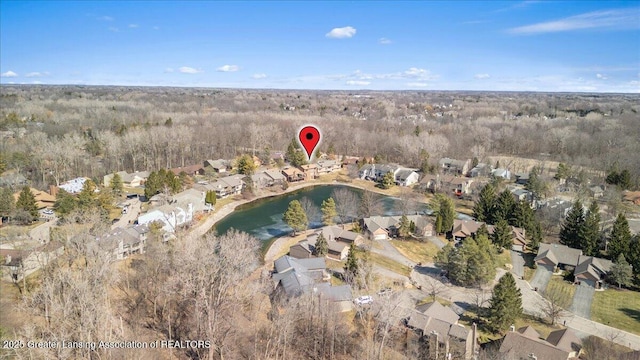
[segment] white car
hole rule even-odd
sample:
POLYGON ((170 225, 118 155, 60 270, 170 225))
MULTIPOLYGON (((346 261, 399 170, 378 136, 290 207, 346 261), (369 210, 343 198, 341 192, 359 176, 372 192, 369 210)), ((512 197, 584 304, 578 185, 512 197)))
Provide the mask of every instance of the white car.
POLYGON ((373 298, 372 297, 367 295, 368 296, 361 296, 357 298, 354 300, 355 304, 360 305, 370 304, 373 302, 373 298))
POLYGON ((48 215, 53 215, 54 213, 54 211, 50 209, 45 209, 44 211, 43 209, 43 214, 48 215))

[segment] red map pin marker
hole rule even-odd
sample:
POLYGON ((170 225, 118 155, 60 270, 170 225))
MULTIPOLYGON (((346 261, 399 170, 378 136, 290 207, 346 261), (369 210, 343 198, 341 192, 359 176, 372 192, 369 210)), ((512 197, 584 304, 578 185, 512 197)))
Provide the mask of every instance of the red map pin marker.
POLYGON ((310 160, 314 150, 320 142, 321 136, 319 129, 316 126, 309 125, 302 128, 299 132, 299 141, 302 146, 305 150, 307 155, 307 159, 310 160))

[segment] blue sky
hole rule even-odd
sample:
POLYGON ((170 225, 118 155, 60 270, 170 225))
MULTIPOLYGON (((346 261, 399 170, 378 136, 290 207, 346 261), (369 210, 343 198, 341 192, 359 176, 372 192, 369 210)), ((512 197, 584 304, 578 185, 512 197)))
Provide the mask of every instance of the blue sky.
POLYGON ((0 83, 182 86, 305 89, 571 91, 590 92, 640 92, 640 1, 532 1, 510 2, 489 1, 327 2, 205 2, 158 2, 20 1, 2 0, 0 7, 0 83))

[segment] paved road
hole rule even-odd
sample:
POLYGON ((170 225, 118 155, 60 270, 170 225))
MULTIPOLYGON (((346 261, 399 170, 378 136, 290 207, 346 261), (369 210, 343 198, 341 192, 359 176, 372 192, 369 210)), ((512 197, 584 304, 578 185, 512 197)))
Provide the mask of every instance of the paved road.
POLYGON ((538 292, 543 293, 545 291, 549 281, 552 275, 552 272, 546 268, 542 266, 538 266, 534 275, 530 283, 533 288, 538 288, 538 292))
POLYGON ((590 319, 591 307, 595 291, 594 287, 584 284, 576 285, 576 290, 574 295, 572 304, 569 309, 573 313, 586 319, 590 319))
POLYGON ((513 267, 511 271, 518 278, 522 278, 524 275, 524 269, 525 261, 523 257, 522 253, 512 250, 510 250, 511 258, 513 267))
POLYGON ((447 244, 444 242, 439 238, 435 236, 427 236, 428 240, 435 244, 438 248, 439 249, 441 249, 447 244))

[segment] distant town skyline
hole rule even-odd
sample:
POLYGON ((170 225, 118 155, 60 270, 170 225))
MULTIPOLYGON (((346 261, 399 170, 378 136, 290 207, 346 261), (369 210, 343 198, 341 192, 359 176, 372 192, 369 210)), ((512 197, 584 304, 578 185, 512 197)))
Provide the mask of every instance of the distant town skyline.
POLYGON ((445 2, 428 1, 368 2, 219 2, 197 1, 168 2, 0 1, 0 84, 58 84, 211 87, 340 90, 458 90, 640 93, 640 1, 553 1, 485 2, 467 1, 445 2))

